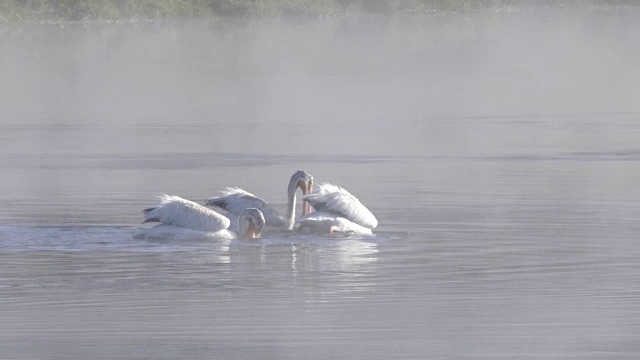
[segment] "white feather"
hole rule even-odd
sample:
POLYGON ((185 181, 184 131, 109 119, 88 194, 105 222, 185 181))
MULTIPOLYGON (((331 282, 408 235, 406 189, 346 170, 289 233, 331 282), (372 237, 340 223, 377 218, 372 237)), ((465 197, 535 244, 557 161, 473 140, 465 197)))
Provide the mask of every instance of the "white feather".
POLYGON ((206 201, 206 205, 218 207, 227 211, 236 217, 244 210, 250 208, 255 208, 261 211, 265 219, 267 225, 272 226, 285 226, 286 222, 266 201, 242 189, 235 187, 228 187, 226 190, 222 191, 222 196, 211 198, 206 201))
POLYGON ((319 185, 318 191, 304 196, 304 199, 308 201, 317 211, 344 218, 364 228, 373 229, 377 226, 378 222, 374 215, 354 196, 342 187, 326 183, 319 185))
POLYGON ((317 233, 324 234, 336 232, 346 233, 367 234, 372 234, 371 229, 359 225, 345 218, 324 212, 314 212, 309 214, 300 220, 298 231, 304 233, 317 233))
POLYGON ((156 221, 166 225, 172 225, 178 227, 207 232, 215 232, 227 229, 230 225, 230 220, 226 217, 210 209, 191 201, 175 196, 165 194, 160 196, 160 205, 147 210, 145 216, 146 221, 156 221))
POLYGON ((137 239, 157 239, 183 241, 202 239, 229 240, 237 238, 236 233, 227 229, 214 232, 205 232, 177 226, 164 224, 159 224, 134 236, 137 239))

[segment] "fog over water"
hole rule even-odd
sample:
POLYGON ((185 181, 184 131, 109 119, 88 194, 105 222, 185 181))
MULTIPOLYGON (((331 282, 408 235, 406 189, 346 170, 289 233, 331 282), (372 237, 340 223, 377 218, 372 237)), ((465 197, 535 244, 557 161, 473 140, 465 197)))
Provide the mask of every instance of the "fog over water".
POLYGON ((375 16, 355 15, 326 19, 170 21, 115 24, 11 25, 0 30, 0 359, 59 359, 364 358, 509 359, 525 358, 634 359, 640 356, 639 230, 640 198, 640 12, 633 8, 547 9, 501 10, 455 15, 375 16), (378 217, 374 236, 339 237, 267 234, 262 241, 156 241, 133 239, 144 228, 141 210, 155 204, 157 194, 170 193, 201 202, 229 186, 239 186, 266 199, 284 213, 288 178, 299 169, 351 191, 378 217))

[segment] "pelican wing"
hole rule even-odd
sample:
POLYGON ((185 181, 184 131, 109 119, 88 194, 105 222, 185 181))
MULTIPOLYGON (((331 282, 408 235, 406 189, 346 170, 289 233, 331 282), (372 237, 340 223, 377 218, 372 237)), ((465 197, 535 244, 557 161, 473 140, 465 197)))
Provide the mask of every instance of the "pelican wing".
POLYGON ((323 211, 343 217, 361 226, 371 229, 375 228, 378 222, 374 215, 354 196, 341 187, 324 183, 326 184, 320 184, 318 192, 309 194, 304 197, 316 211, 323 211))
POLYGON ((175 196, 165 194, 160 196, 160 204, 154 207, 150 208, 144 210, 145 216, 145 222, 158 222, 179 227, 208 232, 214 232, 226 229, 230 226, 230 220, 226 217, 210 209, 191 201, 175 196))
POLYGON ((229 187, 224 191, 222 192, 222 196, 211 198, 205 202, 206 205, 213 206, 223 209, 237 216, 243 211, 250 208, 255 208, 259 210, 263 213, 265 220, 268 225, 279 226, 284 226, 285 222, 282 217, 278 215, 276 211, 264 200, 242 189, 236 187, 234 188, 229 187))

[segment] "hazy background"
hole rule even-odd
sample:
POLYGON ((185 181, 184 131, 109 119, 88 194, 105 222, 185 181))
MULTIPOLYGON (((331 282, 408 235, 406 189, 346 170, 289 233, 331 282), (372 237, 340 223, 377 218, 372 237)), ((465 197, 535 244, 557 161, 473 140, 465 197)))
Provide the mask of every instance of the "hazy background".
POLYGON ((374 11, 319 17, 252 17, 113 22, 93 21, 81 12, 77 22, 7 23, 0 29, 0 275, 0 357, 21 359, 40 358, 381 358, 527 358, 636 359, 640 353, 640 305, 638 293, 640 146, 640 12, 632 7, 498 7, 487 9, 384 14, 374 11), (338 239, 272 236, 257 244, 144 242, 131 239, 142 227, 140 210, 154 204, 156 194, 170 193, 201 201, 230 185, 242 186, 283 208, 288 177, 299 168, 348 188, 376 214, 380 223, 375 237, 338 239))
POLYGON ((322 20, 254 20, 107 25, 27 26, 2 30, 2 125, 20 125, 95 128, 103 141, 85 137, 79 144, 56 136, 44 142, 24 136, 24 142, 3 142, 3 151, 16 152, 73 152, 80 149, 91 154, 113 150, 115 138, 119 151, 173 151, 188 142, 190 150, 239 152, 258 151, 269 143, 271 152, 283 154, 297 153, 446 155, 468 150, 502 154, 516 147, 523 152, 539 149, 576 151, 599 140, 563 133, 561 122, 609 113, 622 114, 638 112, 637 94, 640 45, 636 43, 638 13, 634 11, 603 13, 529 10, 525 13, 501 13, 407 17, 360 16, 322 20), (538 123, 549 122, 554 133, 543 139, 532 138, 528 122, 508 138, 475 131, 472 120, 463 124, 470 129, 455 135, 446 132, 452 122, 488 116, 504 123, 519 117, 535 118, 538 123), (165 126, 177 129, 190 126, 232 126, 240 120, 238 136, 220 136, 216 128, 201 129, 195 138, 178 133, 172 143, 156 144, 144 125, 165 126), (272 142, 263 132, 277 128, 288 142, 272 142), (114 137, 103 136, 112 130, 114 137))
MULTIPOLYGON (((2 195, 6 202, 37 201, 39 211, 44 211, 42 198, 79 194, 142 200, 166 191, 204 198, 226 185, 261 186, 232 175, 227 177, 218 166, 273 161, 275 156, 296 157, 306 167, 310 156, 321 160, 325 154, 342 160, 350 156, 388 157, 561 156, 585 152, 637 154, 638 88, 640 81, 640 44, 637 40, 640 15, 633 8, 541 9, 507 9, 468 14, 375 16, 365 14, 319 20, 265 19, 132 23, 116 25, 86 24, 8 26, 2 29, 0 47, 0 103, 2 195), (157 175, 128 171, 125 177, 112 171, 156 168, 176 170, 157 175), (181 174, 180 168, 195 166, 210 170, 200 178, 181 174), (44 178, 32 172, 42 167, 58 169, 44 178), (198 194, 189 192, 192 183, 206 184, 198 194), (174 186, 162 183, 171 177, 185 185, 174 186), (235 157, 250 153, 249 163, 235 157), (68 182, 68 167, 77 167, 68 182)), ((101 214, 98 223, 131 222, 110 211, 101 214)), ((3 206, 0 217, 13 223, 16 210, 3 206)), ((278 185, 286 182, 287 174, 277 178, 278 185)), ((254 191, 275 188, 272 183, 254 191)))

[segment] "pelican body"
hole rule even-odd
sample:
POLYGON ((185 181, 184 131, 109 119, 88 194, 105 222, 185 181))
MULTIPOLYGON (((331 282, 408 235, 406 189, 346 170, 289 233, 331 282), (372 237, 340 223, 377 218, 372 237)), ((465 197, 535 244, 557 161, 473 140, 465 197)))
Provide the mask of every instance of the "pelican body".
POLYGON ((143 238, 200 238, 204 237, 222 239, 260 239, 265 223, 264 215, 258 209, 250 208, 243 210, 237 217, 237 222, 236 232, 230 230, 231 220, 227 217, 218 213, 211 209, 180 197, 166 194, 160 196, 160 205, 143 210, 145 217, 144 223, 151 222, 159 222, 160 224, 148 230, 143 238))
POLYGON ((325 233, 342 232, 362 234, 372 234, 372 230, 378 225, 378 221, 372 213, 354 196, 344 188, 326 183, 319 185, 318 191, 304 196, 303 199, 309 203, 316 211, 304 216, 300 221, 299 231, 309 233, 325 233))
MULTIPOLYGON (((299 188, 301 190, 303 197, 311 193, 313 185, 313 177, 304 171, 300 170, 293 174, 289 182, 287 189, 287 196, 286 216, 282 217, 264 200, 240 188, 228 188, 222 192, 222 196, 211 198, 204 203, 208 206, 213 206, 225 210, 230 214, 238 215, 244 210, 248 208, 255 208, 261 211, 264 215, 266 225, 289 230, 293 230, 295 222, 296 193, 299 188)), ((302 212, 302 216, 307 215, 310 211, 310 207, 309 203, 305 201, 302 212)))

